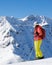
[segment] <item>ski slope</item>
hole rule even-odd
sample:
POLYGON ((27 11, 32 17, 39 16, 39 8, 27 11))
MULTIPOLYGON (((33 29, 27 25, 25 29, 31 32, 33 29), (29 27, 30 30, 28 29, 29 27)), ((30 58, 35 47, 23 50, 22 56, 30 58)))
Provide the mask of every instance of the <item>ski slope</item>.
POLYGON ((14 64, 25 61, 30 61, 35 59, 35 53, 33 44, 34 40, 33 42, 33 38, 34 34, 33 36, 34 28, 34 22, 39 22, 37 23, 43 26, 43 27, 46 31, 46 37, 43 41, 41 48, 42 51, 45 58, 51 58, 52 56, 52 19, 48 18, 44 16, 35 16, 31 15, 29 16, 28 16, 24 18, 20 19, 12 17, 4 16, 0 16, 0 65, 4 64, 3 63, 7 65, 8 64, 14 64))
MULTIPOLYGON (((18 63, 18 64, 19 65, 52 65, 52 58, 48 58, 50 59, 46 59, 40 60, 30 61, 18 63)), ((10 64, 13 65, 17 65, 17 64, 10 64)))
MULTIPOLYGON (((52 58, 48 58, 48 59, 42 59, 42 60, 26 61, 27 62, 13 63, 13 64, 7 64, 7 65, 52 65, 52 58)), ((4 65, 4 64, 1 64, 4 65)), ((6 64, 5 65, 6 65, 6 64)))

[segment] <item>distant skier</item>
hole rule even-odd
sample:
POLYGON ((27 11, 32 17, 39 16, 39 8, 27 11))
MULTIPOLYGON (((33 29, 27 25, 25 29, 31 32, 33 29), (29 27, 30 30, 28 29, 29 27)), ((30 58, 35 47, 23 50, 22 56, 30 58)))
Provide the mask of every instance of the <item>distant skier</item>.
POLYGON ((45 30, 39 25, 37 23, 34 29, 34 45, 36 57, 36 59, 43 59, 44 57, 42 52, 40 48, 42 43, 42 41, 45 37, 45 30))

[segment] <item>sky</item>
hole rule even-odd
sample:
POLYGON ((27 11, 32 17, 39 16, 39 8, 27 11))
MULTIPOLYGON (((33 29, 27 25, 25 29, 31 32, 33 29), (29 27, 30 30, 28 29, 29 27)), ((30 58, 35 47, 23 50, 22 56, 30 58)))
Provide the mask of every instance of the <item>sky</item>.
POLYGON ((33 15, 46 16, 52 18, 52 0, 0 0, 0 16, 13 16, 18 18, 22 18, 26 16, 33 15))

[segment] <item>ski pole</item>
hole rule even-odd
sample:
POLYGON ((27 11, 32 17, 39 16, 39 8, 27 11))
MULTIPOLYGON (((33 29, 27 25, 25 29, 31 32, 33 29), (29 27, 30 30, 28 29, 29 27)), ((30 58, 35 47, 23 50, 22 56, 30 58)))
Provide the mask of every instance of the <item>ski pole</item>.
POLYGON ((33 47, 29 55, 28 60, 30 60, 33 50, 33 47))

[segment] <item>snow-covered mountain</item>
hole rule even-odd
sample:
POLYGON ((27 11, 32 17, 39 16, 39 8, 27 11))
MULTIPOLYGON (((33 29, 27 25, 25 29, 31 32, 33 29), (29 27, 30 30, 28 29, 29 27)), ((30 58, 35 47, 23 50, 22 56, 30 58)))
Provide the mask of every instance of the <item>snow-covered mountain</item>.
POLYGON ((37 23, 44 26, 43 27, 46 31, 46 37, 43 41, 41 48, 43 52, 45 58, 52 57, 52 19, 48 18, 44 16, 35 16, 31 15, 24 18, 20 19, 15 18, 11 16, 12 17, 4 16, 0 16, 0 64, 5 63, 6 64, 17 63, 23 61, 33 60, 35 57, 35 53, 33 47, 33 36, 34 26, 33 28, 34 22, 39 22, 37 23), (43 25, 45 24, 46 24, 48 25, 43 25))

